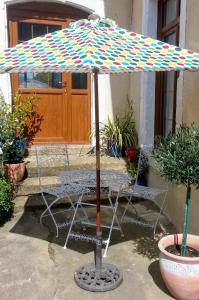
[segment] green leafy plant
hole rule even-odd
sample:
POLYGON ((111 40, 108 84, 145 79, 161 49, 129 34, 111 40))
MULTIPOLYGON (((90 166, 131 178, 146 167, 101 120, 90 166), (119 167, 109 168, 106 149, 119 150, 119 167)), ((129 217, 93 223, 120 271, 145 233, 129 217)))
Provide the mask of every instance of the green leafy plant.
POLYGON ((16 93, 16 94, 13 100, 13 105, 6 104, 2 97, 0 97, 0 148, 3 153, 3 161, 10 162, 10 163, 17 162, 23 158, 18 156, 23 156, 21 147, 19 142, 16 142, 16 138, 21 141, 22 145, 24 142, 24 153, 25 151, 25 138, 22 144, 22 139, 24 138, 29 121, 29 118, 33 115, 34 111, 36 105, 37 97, 36 95, 32 95, 23 99, 21 93, 16 93))
POLYGON ((36 95, 32 95, 23 99, 22 100, 22 96, 20 93, 16 93, 13 100, 13 104, 12 106, 6 103, 5 102, 1 96, 0 99, 0 142, 5 143, 8 141, 12 141, 16 135, 16 133, 18 138, 23 138, 24 136, 25 130, 28 124, 28 120, 31 116, 35 108, 37 99, 38 99, 36 95))
POLYGON ((167 178, 171 182, 175 184, 181 184, 185 186, 187 190, 186 195, 186 201, 185 218, 183 236, 183 241, 181 249, 181 255, 186 257, 187 239, 188 229, 190 218, 191 186, 199 187, 199 127, 194 124, 189 125, 182 124, 176 131, 174 135, 170 134, 164 138, 160 138, 156 141, 153 155, 157 163, 157 166, 159 170, 161 175, 167 178))
POLYGON ((13 127, 11 115, 12 114, 11 107, 9 104, 5 103, 5 102, 1 96, 0 99, 0 146, 3 146, 1 145, 11 141, 14 137, 13 127))
POLYGON ((124 147, 125 148, 131 147, 135 148, 137 144, 138 140, 135 125, 133 110, 132 104, 128 100, 128 111, 122 116, 117 115, 117 114, 114 116, 112 122, 109 117, 107 123, 103 126, 101 130, 101 134, 104 140, 108 141, 109 140, 113 141, 115 146, 121 149, 124 147))
POLYGON ((20 151, 19 147, 18 147, 13 143, 8 144, 4 145, 3 149, 2 160, 3 158, 3 163, 8 163, 12 164, 19 163, 23 161, 23 156, 20 155, 20 151))
POLYGON ((107 122, 102 129, 101 132, 105 140, 106 138, 107 142, 108 140, 112 140, 115 141, 117 147, 122 148, 123 144, 122 132, 121 131, 120 124, 120 120, 118 116, 119 115, 115 115, 113 121, 111 121, 109 117, 107 122))
POLYGON ((134 114, 132 103, 128 100, 128 109, 124 116, 120 118, 120 122, 119 126, 121 131, 122 137, 122 143, 125 148, 131 147, 135 148, 136 147, 138 142, 138 138, 136 129, 135 125, 134 114))
POLYGON ((130 163, 126 165, 126 169, 128 173, 132 178, 133 181, 137 180, 136 179, 137 171, 137 167, 136 163, 132 162, 133 163, 130 163))
POLYGON ((24 136, 25 131, 28 124, 29 119, 31 116, 35 108, 38 97, 35 94, 27 97, 24 99, 22 99, 22 95, 20 93, 16 93, 13 100, 12 111, 11 116, 10 116, 12 120, 13 130, 15 134, 19 138, 23 138, 24 136))
POLYGON ((12 196, 12 190, 10 185, 4 177, 0 176, 0 224, 3 224, 7 218, 9 218, 11 215, 13 207, 12 196))

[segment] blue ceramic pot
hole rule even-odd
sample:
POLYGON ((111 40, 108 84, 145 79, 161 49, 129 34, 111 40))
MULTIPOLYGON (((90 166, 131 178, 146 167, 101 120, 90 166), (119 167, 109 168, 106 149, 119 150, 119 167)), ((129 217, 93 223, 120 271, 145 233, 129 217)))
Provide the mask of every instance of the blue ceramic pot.
POLYGON ((121 157, 122 155, 122 149, 117 146, 115 141, 113 140, 108 140, 107 151, 108 149, 108 155, 112 157, 121 157))
POLYGON ((21 138, 23 139, 15 139, 13 143, 15 147, 16 145, 17 151, 17 157, 21 158, 25 155, 26 145, 26 138, 21 138))

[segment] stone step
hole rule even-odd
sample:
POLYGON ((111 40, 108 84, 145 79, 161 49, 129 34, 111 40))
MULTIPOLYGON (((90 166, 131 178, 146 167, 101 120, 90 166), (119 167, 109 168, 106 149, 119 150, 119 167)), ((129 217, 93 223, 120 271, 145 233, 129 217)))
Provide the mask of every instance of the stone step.
MULTIPOLYGON (((69 166, 65 166, 62 160, 59 161, 51 167, 44 167, 44 173, 42 173, 43 179, 44 187, 48 187, 55 186, 59 184, 58 177, 57 177, 60 172, 72 169, 95 169, 96 164, 95 157, 84 157, 82 158, 78 158, 71 160, 69 166)), ((19 195, 34 193, 39 191, 39 185, 37 171, 36 159, 33 155, 26 160, 27 164, 27 170, 28 176, 19 186, 19 195)), ((122 158, 116 158, 104 156, 105 157, 101 157, 101 168, 111 170, 126 171, 126 161, 122 158)))
MULTIPOLYGON (((17 194, 18 196, 22 196, 38 193, 40 192, 39 181, 38 177, 31 177, 33 178, 28 178, 26 179, 18 185, 18 189, 17 194)), ((45 176, 47 177, 42 177, 42 187, 45 188, 50 188, 55 187, 60 185, 60 181, 58 176, 45 176)))
MULTIPOLYGON (((22 212, 27 209, 39 209, 37 208, 44 209, 44 206, 45 208, 44 202, 40 193, 35 189, 35 192, 25 194, 18 194, 14 199, 14 212, 17 213, 22 212)), ((96 195, 94 194, 86 194, 88 195, 84 195, 84 202, 86 201, 90 202, 95 203, 96 199, 96 195)), ((107 206, 107 193, 101 193, 101 204, 106 204, 107 206)), ((50 195, 46 195, 47 200, 52 200, 52 196, 50 195)), ((61 204, 61 206, 63 202, 60 200, 59 204, 61 204)))
MULTIPOLYGON (((50 149, 51 147, 52 154, 56 154, 55 153, 59 155, 61 154, 65 154, 80 155, 80 156, 86 154, 90 152, 92 152, 93 146, 89 144, 83 145, 65 145, 61 144, 59 145, 50 145, 50 149)), ((27 148, 27 153, 28 157, 33 156, 37 155, 36 154, 35 146, 30 146, 32 147, 27 148)), ((40 145, 36 146, 39 147, 43 148, 46 146, 38 146, 40 145)), ((49 152, 50 154, 50 151, 49 152)))
MULTIPOLYGON (((52 157, 46 156, 46 162, 49 158, 49 163, 46 163, 44 166, 43 176, 53 176, 58 174, 62 171, 69 169, 90 168, 95 168, 96 163, 96 159, 95 156, 91 156, 85 155, 81 156, 73 155, 69 156, 69 161, 68 165, 67 165, 65 157, 61 155, 59 155, 58 159, 54 159, 52 155, 52 157)), ((119 170, 125 170, 126 168, 126 163, 125 159, 121 158, 110 157, 106 156, 102 156, 100 160, 101 160, 101 168, 119 170)), ((36 156, 30 156, 25 159, 26 163, 27 170, 28 176, 29 178, 36 177, 38 173, 37 172, 37 165, 36 156)), ((45 160, 45 156, 41 159, 45 160)))
MULTIPOLYGON (((29 178, 25 179, 22 183, 19 184, 18 189, 18 196, 21 195, 25 195, 37 193, 39 192, 39 182, 38 177, 32 177, 34 178, 29 178)), ((44 188, 54 187, 60 184, 59 179, 57 176, 49 176, 47 177, 43 177, 42 179, 42 183, 44 188)))

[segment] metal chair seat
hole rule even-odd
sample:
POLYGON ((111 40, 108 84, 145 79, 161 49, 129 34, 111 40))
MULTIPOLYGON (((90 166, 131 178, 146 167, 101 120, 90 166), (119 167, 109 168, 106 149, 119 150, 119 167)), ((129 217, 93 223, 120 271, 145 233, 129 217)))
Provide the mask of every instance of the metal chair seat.
POLYGON ((52 195, 56 197, 60 197, 61 198, 75 195, 83 193, 89 193, 90 191, 90 189, 83 187, 80 185, 75 184, 73 185, 59 186, 48 188, 43 188, 42 187, 41 192, 52 195))
POLYGON ((136 179, 134 184, 130 186, 126 187, 122 190, 122 195, 127 198, 127 203, 125 207, 124 212, 121 219, 121 223, 125 219, 134 223, 135 223, 152 228, 155 235, 157 225, 160 219, 160 217, 163 212, 165 205, 168 188, 162 188, 151 186, 147 186, 139 184, 138 185, 139 179, 140 177, 148 166, 150 160, 152 160, 151 153, 151 149, 152 149, 151 145, 149 146, 142 146, 140 152, 137 171, 136 179), (151 201, 157 206, 155 207, 159 207, 159 212, 156 220, 154 224, 146 223, 143 222, 139 220, 139 218, 137 210, 136 210, 134 197, 143 199, 151 201), (131 206, 135 212, 136 216, 134 219, 134 217, 130 218, 125 217, 127 210, 129 206, 131 206), (158 196, 160 196, 162 201, 161 202, 160 207, 157 205, 156 200, 158 196))
POLYGON ((163 193, 166 193, 167 191, 167 189, 160 189, 152 187, 143 186, 139 185, 134 185, 127 188, 123 189, 122 194, 130 196, 138 197, 144 199, 150 200, 154 200, 155 198, 163 193))

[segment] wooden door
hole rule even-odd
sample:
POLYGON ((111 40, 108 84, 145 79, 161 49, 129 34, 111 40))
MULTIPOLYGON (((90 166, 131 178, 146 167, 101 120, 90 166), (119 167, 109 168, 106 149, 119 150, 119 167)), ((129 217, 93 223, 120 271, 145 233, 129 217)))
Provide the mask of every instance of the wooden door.
MULTIPOLYGON (((90 126, 90 77, 85 74, 53 73, 25 73, 12 75, 11 79, 13 92, 20 91, 24 97, 34 94, 35 92, 38 98, 37 105, 37 112, 38 122, 36 122, 35 133, 33 141, 34 144, 56 143, 63 143, 84 144, 89 142, 90 126)), ((39 36, 67 27, 69 23, 69 20, 66 21, 33 19, 22 18, 15 20, 9 20, 10 46, 14 46, 18 43, 39 36)))

